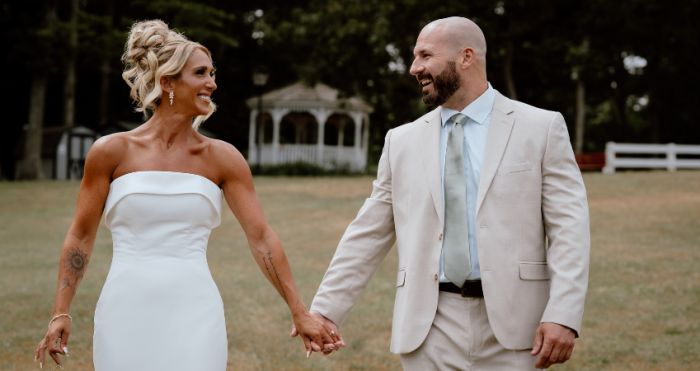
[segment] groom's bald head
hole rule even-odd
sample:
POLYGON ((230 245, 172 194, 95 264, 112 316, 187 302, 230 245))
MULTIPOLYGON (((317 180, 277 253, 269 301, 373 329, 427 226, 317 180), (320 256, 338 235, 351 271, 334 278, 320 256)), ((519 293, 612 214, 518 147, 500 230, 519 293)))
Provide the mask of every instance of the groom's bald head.
POLYGON ((486 68, 486 57, 487 47, 485 37, 479 26, 469 19, 462 17, 449 17, 447 18, 435 20, 424 27, 419 36, 419 41, 422 37, 435 38, 443 41, 448 49, 456 54, 467 48, 472 48, 476 57, 479 69, 485 72, 486 68))
POLYGON ((429 105, 445 105, 445 107, 464 107, 485 91, 488 86, 486 71, 486 43, 484 35, 480 28, 471 20, 461 17, 451 17, 434 21, 424 27, 417 39, 414 51, 415 58, 409 72, 416 77, 423 93, 423 101, 429 105))

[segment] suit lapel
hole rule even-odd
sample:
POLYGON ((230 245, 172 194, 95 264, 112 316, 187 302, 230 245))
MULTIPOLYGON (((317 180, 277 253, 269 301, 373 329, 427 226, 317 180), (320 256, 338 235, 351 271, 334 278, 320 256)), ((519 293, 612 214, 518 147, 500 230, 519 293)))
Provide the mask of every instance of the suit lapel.
POLYGON ((479 189, 477 199, 477 205, 476 209, 477 215, 502 159, 507 144, 513 127, 515 119, 511 114, 513 111, 513 106, 510 100, 502 95, 498 92, 496 92, 493 111, 487 136, 487 140, 479 185, 479 189))
POLYGON ((433 111, 437 113, 431 118, 426 118, 421 131, 420 145, 424 168, 430 191, 440 222, 444 225, 444 220, 442 198, 442 183, 440 169, 440 161, 439 154, 441 122, 441 109, 439 108, 433 111))

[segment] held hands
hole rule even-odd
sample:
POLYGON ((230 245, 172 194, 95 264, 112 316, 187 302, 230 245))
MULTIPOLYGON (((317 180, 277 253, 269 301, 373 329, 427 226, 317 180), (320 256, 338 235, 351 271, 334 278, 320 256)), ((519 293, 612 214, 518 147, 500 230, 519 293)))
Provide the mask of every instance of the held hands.
POLYGON ((536 362, 535 367, 539 369, 546 369, 554 364, 566 362, 571 357, 575 343, 575 332, 567 327, 554 323, 542 322, 537 330, 531 355, 536 356, 539 352, 539 356, 536 362))
POLYGON ((50 357, 60 366, 62 363, 58 356, 60 354, 68 356, 67 342, 71 331, 71 320, 67 318, 63 317, 57 319, 51 323, 44 339, 39 344, 35 356, 35 361, 39 360, 41 369, 45 363, 46 350, 48 350, 50 357))
POLYGON ((307 348, 307 358, 311 351, 317 352, 322 351, 326 355, 330 354, 333 350, 337 351, 340 347, 344 347, 346 346, 342 338, 339 336, 337 326, 331 321, 316 311, 312 311, 307 314, 313 318, 324 328, 328 330, 328 334, 332 337, 332 341, 326 341, 325 338, 321 341, 312 338, 310 344, 309 342, 297 325, 296 320, 292 328, 291 337, 295 337, 300 334, 301 334, 307 348))
POLYGON ((320 314, 317 315, 312 312, 306 312, 294 317, 294 323, 290 336, 295 337, 300 334, 307 350, 307 359, 312 351, 322 351, 321 344, 323 347, 323 351, 329 353, 334 350, 336 350, 341 346, 345 346, 337 332, 337 327, 333 324, 332 329, 326 322, 320 314))

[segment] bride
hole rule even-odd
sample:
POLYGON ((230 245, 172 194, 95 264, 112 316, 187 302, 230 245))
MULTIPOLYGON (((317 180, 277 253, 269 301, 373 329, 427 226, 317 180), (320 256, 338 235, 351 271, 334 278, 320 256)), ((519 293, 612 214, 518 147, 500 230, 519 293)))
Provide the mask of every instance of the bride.
POLYGON ((70 305, 88 265, 103 209, 106 226, 111 230, 114 247, 112 265, 95 311, 93 358, 96 371, 141 370, 226 370, 228 346, 222 299, 208 269, 206 250, 211 229, 220 224, 222 196, 245 231, 251 251, 262 272, 289 306, 295 326, 303 338, 308 354, 316 344, 324 344, 325 349, 336 349, 343 344, 338 335, 310 313, 300 298, 280 241, 266 222, 246 161, 234 147, 224 142, 206 138, 197 132, 198 126, 216 110, 210 96, 217 89, 210 52, 200 44, 191 41, 162 22, 156 20, 137 23, 132 26, 122 59, 127 66, 123 76, 129 86, 138 111, 152 112, 152 117, 137 129, 104 137, 93 144, 85 164, 85 175, 81 183, 75 218, 63 245, 55 305, 47 334, 37 347, 36 356, 43 368, 46 351, 60 365, 58 354, 68 355, 67 343, 71 330, 70 305))

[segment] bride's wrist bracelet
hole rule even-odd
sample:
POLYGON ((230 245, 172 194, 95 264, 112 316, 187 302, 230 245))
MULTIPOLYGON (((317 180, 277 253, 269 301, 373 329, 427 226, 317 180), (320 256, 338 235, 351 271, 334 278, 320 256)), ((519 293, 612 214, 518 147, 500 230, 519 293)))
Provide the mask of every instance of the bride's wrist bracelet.
POLYGON ((61 314, 54 316, 51 320, 48 325, 49 329, 50 329, 51 324, 57 319, 62 317, 66 317, 70 319, 72 322, 72 317, 68 314, 61 314))

